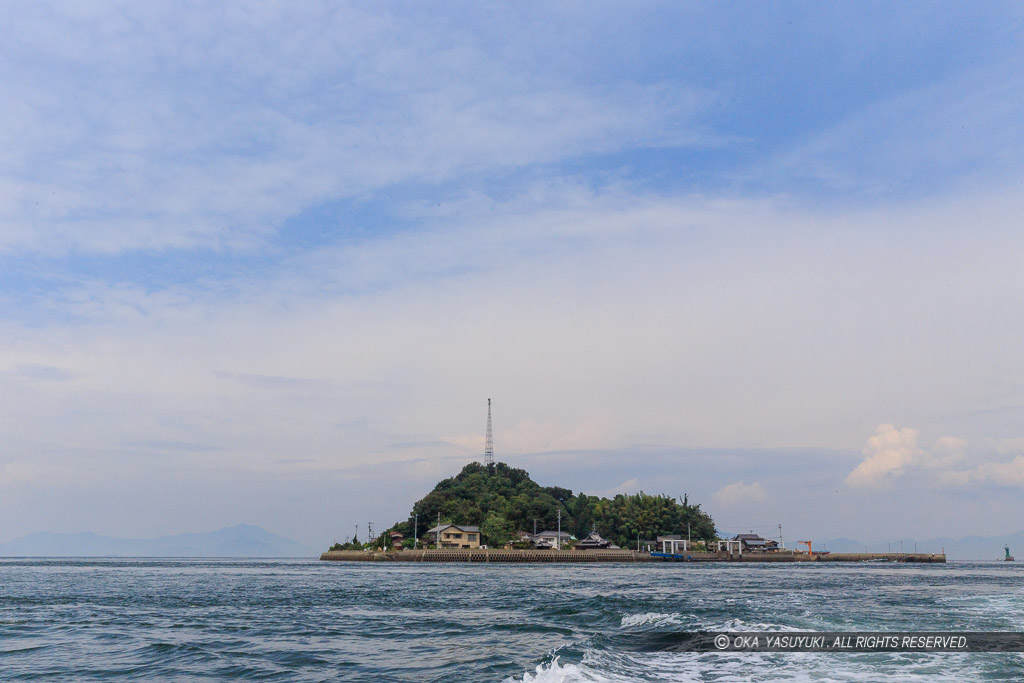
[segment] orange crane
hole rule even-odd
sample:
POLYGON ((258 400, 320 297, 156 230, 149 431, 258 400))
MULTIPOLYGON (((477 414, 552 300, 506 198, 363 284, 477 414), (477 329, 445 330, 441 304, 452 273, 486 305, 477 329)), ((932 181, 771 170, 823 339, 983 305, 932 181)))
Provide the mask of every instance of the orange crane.
POLYGON ((813 557, 812 543, 811 539, 806 541, 797 541, 797 543, 807 545, 807 551, 809 556, 813 557))

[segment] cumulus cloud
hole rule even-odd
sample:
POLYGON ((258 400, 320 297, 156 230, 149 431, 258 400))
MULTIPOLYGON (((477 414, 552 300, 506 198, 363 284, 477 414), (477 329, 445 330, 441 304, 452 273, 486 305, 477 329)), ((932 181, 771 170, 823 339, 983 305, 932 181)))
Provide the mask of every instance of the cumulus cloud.
POLYGON ((970 475, 970 479, 990 482, 1006 486, 1024 487, 1024 455, 1017 455, 1011 462, 993 462, 983 463, 970 475))
POLYGON ((862 452, 865 458, 845 479, 847 486, 862 488, 875 488, 889 484, 910 468, 920 464, 925 453, 917 444, 919 430, 907 428, 898 429, 891 423, 879 425, 875 435, 869 438, 862 452))
POLYGON ((944 436, 939 438, 930 453, 930 457, 925 460, 925 466, 932 469, 948 469, 965 460, 968 440, 950 436, 944 436))
POLYGON ((714 493, 715 500, 720 504, 728 506, 752 502, 759 503, 766 500, 766 493, 763 486, 757 482, 749 484, 742 481, 725 486, 714 493))
POLYGON ((862 452, 866 458, 845 478, 846 485, 855 488, 883 488, 899 478, 912 472, 927 476, 928 480, 942 488, 960 488, 970 485, 986 484, 1013 487, 1024 487, 1024 455, 1018 455, 1011 461, 990 459, 1003 457, 1019 439, 1003 439, 995 441, 991 453, 979 449, 969 455, 969 442, 965 439, 949 436, 940 437, 929 450, 918 445, 919 430, 907 428, 899 429, 888 423, 879 426, 875 435, 870 437, 862 452))

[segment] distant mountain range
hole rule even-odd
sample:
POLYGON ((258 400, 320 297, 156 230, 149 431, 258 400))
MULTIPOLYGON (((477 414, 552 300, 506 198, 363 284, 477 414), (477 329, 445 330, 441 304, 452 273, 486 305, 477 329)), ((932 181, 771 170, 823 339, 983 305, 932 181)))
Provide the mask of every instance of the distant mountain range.
POLYGON ((255 525, 239 525, 204 533, 190 533, 166 536, 150 539, 133 539, 117 538, 90 533, 60 533, 38 532, 4 543, 0 543, 0 556, 5 557, 252 557, 316 557, 320 552, 283 536, 273 534, 255 525))
POLYGON ((898 539, 885 543, 868 543, 846 538, 838 538, 814 543, 815 550, 828 550, 834 552, 864 552, 866 547, 869 552, 915 552, 915 546, 918 552, 938 553, 944 550, 948 560, 998 560, 1003 558, 1005 544, 1010 547, 1011 555, 1016 555, 1020 561, 1024 561, 1024 530, 1012 534, 986 537, 978 536, 970 536, 958 539, 942 537, 919 541, 912 539, 898 539))

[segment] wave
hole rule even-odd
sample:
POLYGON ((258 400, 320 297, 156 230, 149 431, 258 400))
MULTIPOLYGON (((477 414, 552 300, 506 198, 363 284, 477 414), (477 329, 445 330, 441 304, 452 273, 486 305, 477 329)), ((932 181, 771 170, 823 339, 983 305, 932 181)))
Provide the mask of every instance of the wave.
POLYGON ((1015 662, 1006 662, 999 655, 932 653, 882 653, 837 655, 833 653, 658 653, 639 659, 612 652, 587 650, 579 663, 563 663, 560 657, 555 657, 516 677, 506 677, 502 683, 633 683, 651 681, 677 683, 694 683, 698 681, 713 681, 717 683, 735 683, 784 681, 788 683, 855 683, 888 679, 909 683, 954 683, 1005 674, 1008 667, 1020 666, 1024 657, 1014 654, 1015 662))
POLYGON ((621 619, 621 628, 627 628, 648 625, 659 626, 667 624, 676 625, 681 625, 684 623, 681 619, 682 615, 677 613, 663 613, 649 612, 645 613, 624 615, 621 619))

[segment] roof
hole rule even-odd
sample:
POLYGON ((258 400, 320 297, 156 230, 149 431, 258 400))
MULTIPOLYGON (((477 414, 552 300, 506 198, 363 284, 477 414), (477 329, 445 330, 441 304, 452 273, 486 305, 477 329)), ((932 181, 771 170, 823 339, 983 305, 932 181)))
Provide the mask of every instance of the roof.
POLYGON ((570 534, 566 532, 561 532, 549 530, 536 535, 535 538, 546 537, 556 537, 560 536, 566 538, 571 538, 570 534))
POLYGON ((657 542, 676 540, 682 540, 682 536, 678 534, 674 534, 672 535, 668 535, 658 536, 656 539, 657 542))
POLYGON ((596 531, 592 531, 588 536, 581 540, 580 545, 582 547, 589 547, 593 546, 602 547, 610 545, 611 542, 602 538, 596 531))
POLYGON ((747 534, 739 534, 732 540, 738 540, 748 546, 761 546, 766 544, 766 539, 756 534, 749 533, 747 534))
POLYGON ((454 528, 460 531, 468 533, 479 533, 480 531, 479 526, 449 524, 441 524, 443 525, 435 526, 424 533, 437 533, 440 531, 444 531, 450 528, 454 528))

